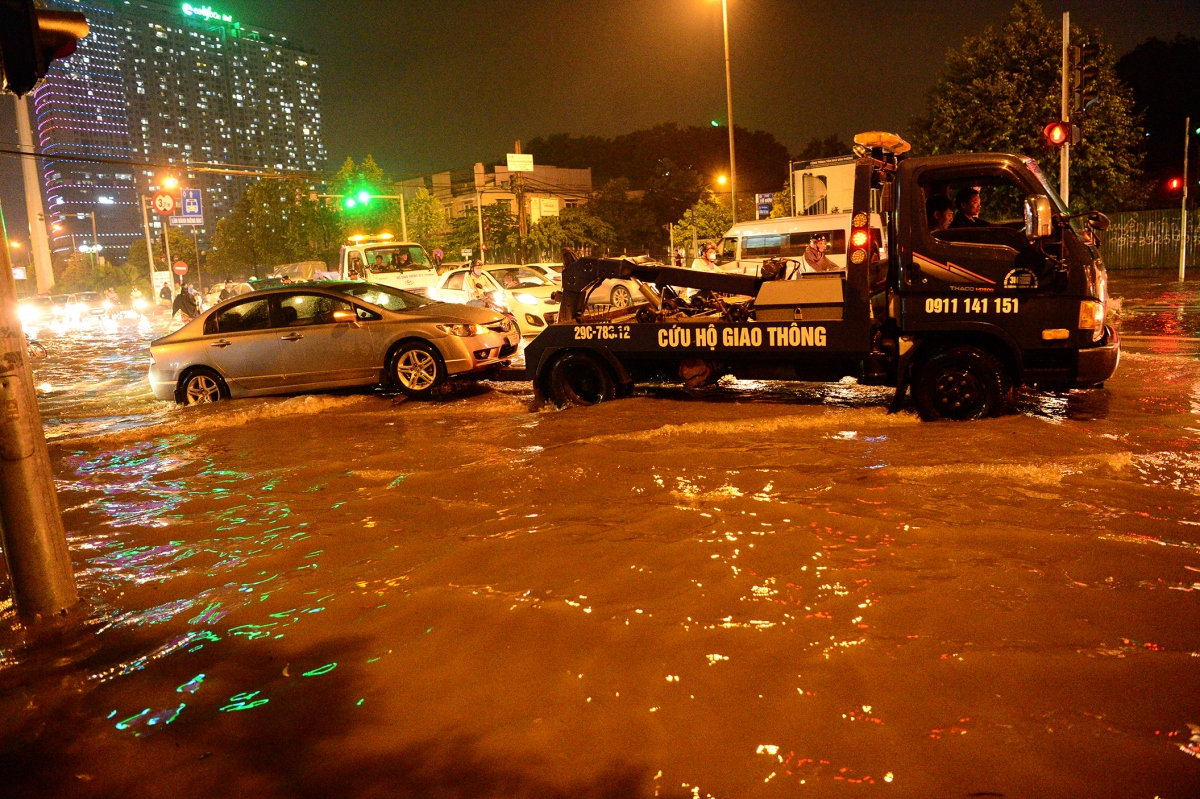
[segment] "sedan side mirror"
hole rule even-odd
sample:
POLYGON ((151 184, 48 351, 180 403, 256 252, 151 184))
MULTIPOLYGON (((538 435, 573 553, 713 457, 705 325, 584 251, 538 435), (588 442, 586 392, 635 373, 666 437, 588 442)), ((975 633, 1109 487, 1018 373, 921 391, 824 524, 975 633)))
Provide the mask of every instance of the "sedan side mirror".
POLYGON ((1024 208, 1025 232, 1026 238, 1032 241, 1050 236, 1052 232, 1052 210, 1049 198, 1043 195, 1030 195, 1025 199, 1024 208))
POLYGON ((357 327, 358 323, 357 312, 346 310, 334 310, 332 316, 333 322, 338 324, 345 323, 351 324, 357 327))

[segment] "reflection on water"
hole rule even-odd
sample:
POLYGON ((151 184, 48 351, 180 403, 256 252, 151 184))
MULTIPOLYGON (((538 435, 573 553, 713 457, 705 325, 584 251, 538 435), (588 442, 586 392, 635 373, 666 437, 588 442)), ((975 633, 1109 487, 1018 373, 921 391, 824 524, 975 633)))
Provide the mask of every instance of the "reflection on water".
POLYGON ((146 399, 140 334, 115 330, 123 356, 97 339, 52 342, 75 366, 47 364, 47 383, 74 372, 77 394, 42 398, 77 572, 91 614, 81 637, 53 656, 0 643, 1 778, 20 795, 166 794, 184 776, 195 795, 736 796, 898 788, 906 796, 979 794, 1096 795, 1109 785, 1180 797, 1195 783, 1192 687, 1199 643, 1193 622, 1200 560, 1200 362, 1189 352, 1134 346, 1104 391, 1022 394, 1014 414, 979 424, 927 424, 885 411, 891 391, 860 386, 732 382, 696 391, 654 386, 633 398, 584 410, 530 412, 527 385, 499 385, 436 403, 393 402, 372 394, 244 401, 182 411, 146 399))

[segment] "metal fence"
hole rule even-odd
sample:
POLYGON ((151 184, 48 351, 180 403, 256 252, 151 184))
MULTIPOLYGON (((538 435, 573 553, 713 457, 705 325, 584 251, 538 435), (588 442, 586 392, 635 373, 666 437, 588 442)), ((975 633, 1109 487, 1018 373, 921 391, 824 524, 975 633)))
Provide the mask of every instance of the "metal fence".
MULTIPOLYGON (((1111 227, 1102 236, 1101 252, 1108 269, 1158 268, 1177 268, 1179 263, 1181 219, 1181 209, 1115 213, 1110 216, 1111 227)), ((1200 269, 1200 213, 1192 209, 1189 213, 1187 244, 1189 269, 1200 269)))

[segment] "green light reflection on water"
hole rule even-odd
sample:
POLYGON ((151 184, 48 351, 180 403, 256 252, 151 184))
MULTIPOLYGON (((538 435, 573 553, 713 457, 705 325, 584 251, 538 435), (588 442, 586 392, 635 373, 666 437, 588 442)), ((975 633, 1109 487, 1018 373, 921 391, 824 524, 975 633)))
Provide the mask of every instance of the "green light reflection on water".
POLYGON ((323 675, 332 671, 337 667, 338 663, 334 662, 303 673, 302 676, 307 677, 323 675))

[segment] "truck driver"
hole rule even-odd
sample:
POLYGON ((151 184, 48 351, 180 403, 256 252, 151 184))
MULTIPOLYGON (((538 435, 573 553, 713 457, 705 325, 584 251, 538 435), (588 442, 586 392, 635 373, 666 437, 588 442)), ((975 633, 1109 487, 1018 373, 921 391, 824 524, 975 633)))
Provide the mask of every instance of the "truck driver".
POLYGON ((973 187, 967 187, 960 190, 956 196, 957 212, 950 226, 952 228, 977 227, 990 227, 990 223, 980 218, 982 203, 979 190, 973 187))

